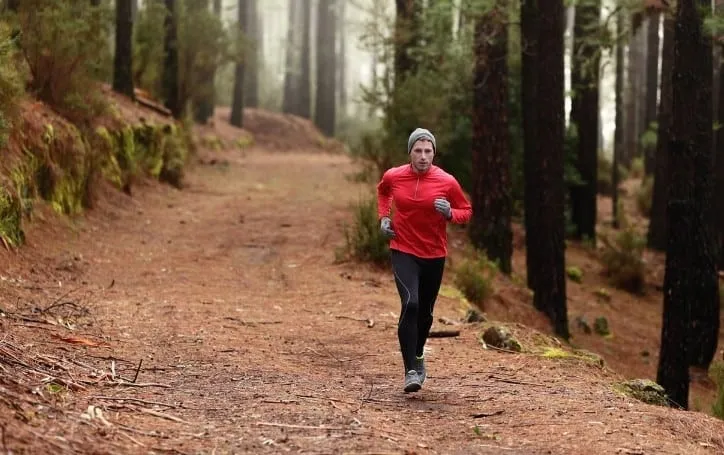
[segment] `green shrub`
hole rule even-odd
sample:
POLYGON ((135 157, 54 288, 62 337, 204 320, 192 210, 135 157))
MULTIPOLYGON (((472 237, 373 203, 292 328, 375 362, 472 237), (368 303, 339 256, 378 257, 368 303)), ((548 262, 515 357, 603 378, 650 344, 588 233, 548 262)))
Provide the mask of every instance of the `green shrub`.
POLYGON ((469 302, 477 306, 482 310, 485 302, 494 292, 493 281, 498 271, 498 267, 496 263, 488 259, 484 252, 480 251, 473 251, 454 268, 454 284, 463 294, 469 302))
POLYGON ((92 120, 108 107, 95 81, 109 78, 111 65, 109 41, 113 12, 108 4, 96 7, 87 2, 78 0, 63 2, 52 0, 27 0, 19 3, 18 20, 22 31, 21 46, 31 74, 30 87, 37 96, 72 121, 81 123, 92 120))
POLYGON ((642 178, 644 175, 644 159, 641 157, 637 157, 632 159, 631 163, 629 176, 632 178, 642 178))
POLYGON ((13 126, 13 119, 17 114, 18 102, 24 90, 24 74, 22 71, 22 67, 19 63, 19 56, 16 50, 16 39, 12 38, 10 29, 8 25, 4 23, 0 23, 0 63, 0 97, 0 149, 2 149, 7 141, 7 136, 13 126))
POLYGON ((369 198, 358 202, 352 207, 354 214, 354 220, 351 226, 345 224, 344 228, 345 242, 343 254, 349 258, 363 262, 369 262, 379 266, 387 263, 389 259, 389 239, 382 234, 378 220, 377 213, 377 205, 376 198, 369 198))
POLYGON ((604 270, 612 285, 620 289, 635 293, 642 293, 645 282, 645 265, 643 259, 643 254, 646 244, 646 239, 630 228, 626 228, 617 233, 613 243, 605 236, 600 236, 605 245, 601 258, 604 266, 604 270))
POLYGON ((640 187, 636 195, 637 208, 642 215, 646 217, 650 216, 652 202, 653 192, 653 176, 649 176, 644 178, 640 187))

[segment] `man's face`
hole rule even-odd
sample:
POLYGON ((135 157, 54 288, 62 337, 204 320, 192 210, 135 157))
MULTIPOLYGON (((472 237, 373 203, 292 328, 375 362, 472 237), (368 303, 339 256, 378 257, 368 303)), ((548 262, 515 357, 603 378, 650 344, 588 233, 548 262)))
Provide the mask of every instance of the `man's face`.
POLYGON ((415 171, 420 172, 426 172, 430 167, 433 161, 434 153, 432 142, 426 139, 420 139, 414 143, 410 155, 411 163, 415 171))

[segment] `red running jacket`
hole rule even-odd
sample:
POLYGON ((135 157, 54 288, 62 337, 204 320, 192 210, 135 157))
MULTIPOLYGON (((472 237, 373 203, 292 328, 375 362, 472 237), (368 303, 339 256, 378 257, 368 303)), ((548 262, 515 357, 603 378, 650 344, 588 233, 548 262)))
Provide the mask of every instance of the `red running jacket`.
POLYGON ((450 202, 452 214, 451 222, 459 224, 467 223, 472 215, 472 208, 456 179, 438 166, 432 165, 427 173, 419 174, 412 169, 411 163, 388 169, 377 186, 378 220, 390 214, 391 206, 394 201, 395 211, 391 219, 395 237, 390 240, 390 248, 411 254, 421 258, 438 258, 447 256, 447 221, 442 214, 434 209, 434 199, 445 198, 450 202))

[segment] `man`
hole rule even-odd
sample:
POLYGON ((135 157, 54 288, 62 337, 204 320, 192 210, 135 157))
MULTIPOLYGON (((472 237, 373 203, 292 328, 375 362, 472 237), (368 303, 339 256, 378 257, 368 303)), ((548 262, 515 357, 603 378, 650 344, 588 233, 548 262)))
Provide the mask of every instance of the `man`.
POLYGON ((433 320, 433 309, 441 284, 447 251, 446 222, 461 224, 467 223, 472 215, 472 208, 456 179, 451 175, 432 163, 436 150, 435 138, 429 130, 418 128, 408 138, 408 149, 410 163, 388 169, 377 186, 378 216, 382 233, 390 238, 391 263, 402 306, 398 324, 398 337, 405 370, 404 389, 405 393, 418 391, 425 380, 424 348, 433 320), (394 216, 390 219, 390 211, 393 201, 395 208, 394 216))

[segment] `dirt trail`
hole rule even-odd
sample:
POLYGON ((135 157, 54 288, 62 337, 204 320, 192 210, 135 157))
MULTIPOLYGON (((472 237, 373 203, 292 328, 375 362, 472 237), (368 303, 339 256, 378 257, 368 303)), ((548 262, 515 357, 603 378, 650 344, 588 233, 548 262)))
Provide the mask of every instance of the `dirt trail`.
MULTIPOLYGON (((609 385, 615 376, 590 364, 484 350, 477 340, 479 325, 462 325, 460 337, 430 339, 428 357, 429 378, 420 394, 402 394, 402 370, 395 331, 399 304, 390 275, 357 264, 334 264, 334 248, 342 242, 341 223, 349 219, 348 204, 370 189, 346 179, 356 168, 346 156, 313 151, 268 152, 261 143, 248 151, 202 152, 203 159, 215 155, 217 164, 192 166, 183 192, 152 183, 135 191, 133 199, 115 194, 69 229, 38 224, 29 230, 29 245, 16 256, 0 253, 6 276, 20 276, 37 285, 36 298, 47 303, 61 292, 52 285, 64 276, 64 288, 94 289, 90 305, 94 323, 82 332, 103 337, 110 347, 68 347, 65 355, 116 358, 117 373, 132 378, 140 359, 144 359, 136 381, 168 386, 98 388, 72 394, 67 410, 79 414, 90 405, 105 407, 110 429, 74 425, 71 432, 88 433, 85 453, 405 453, 558 454, 603 453, 639 454, 722 453, 724 424, 701 414, 680 412, 647 405, 616 394, 609 385), (135 403, 157 410, 156 415, 117 405, 135 403), (123 397, 144 401, 119 401, 123 397)), ((435 316, 460 317, 458 301, 441 296, 435 316)), ((35 431, 62 434, 63 424, 47 422, 35 431)), ((43 330, 37 330, 35 347, 51 344, 43 330)), ((15 334, 28 336, 32 328, 14 327, 15 334)))

